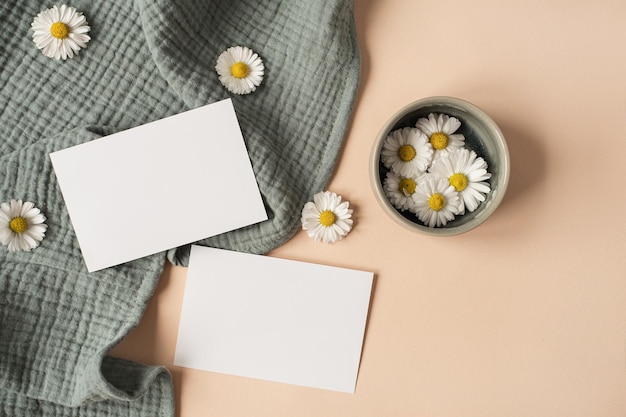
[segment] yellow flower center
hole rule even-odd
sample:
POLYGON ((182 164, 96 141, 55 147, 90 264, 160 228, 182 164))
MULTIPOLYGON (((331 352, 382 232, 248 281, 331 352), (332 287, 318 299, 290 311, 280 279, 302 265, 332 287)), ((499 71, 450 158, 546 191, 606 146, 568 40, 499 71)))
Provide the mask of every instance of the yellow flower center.
POLYGON ((244 78, 248 75, 249 69, 249 68, 245 63, 241 62, 237 62, 231 66, 231 72, 234 77, 240 79, 244 78))
POLYGON ((402 161, 406 162, 410 161, 416 156, 416 152, 414 148, 410 145, 402 145, 398 150, 398 156, 402 161))
POLYGON ((26 231, 28 227, 28 224, 25 218, 24 218, 20 216, 12 219, 9 224, 9 228, 15 233, 21 234, 22 233, 26 231))
POLYGON ((455 188, 457 192, 463 191, 467 186, 468 184, 468 180, 467 176, 462 173, 456 173, 449 177, 449 183, 455 188))
POLYGON ((319 217, 320 224, 321 224, 326 227, 329 227, 335 223, 336 217, 334 213, 330 210, 324 210, 320 215, 320 219, 319 217))
POLYGON ((439 150, 445 149, 447 147, 448 143, 448 137, 445 133, 441 132, 434 132, 430 137, 430 142, 434 149, 439 150))
POLYGON ((445 198, 440 194, 438 193, 434 193, 429 199, 429 204, 430 208, 434 211, 438 211, 444 208, 445 204, 445 198))
POLYGON ((405 178, 400 181, 400 182, 398 187, 399 191, 403 192, 406 197, 407 195, 407 197, 411 195, 415 192, 416 186, 416 185, 415 181, 409 178, 405 178))
POLYGON ((68 37, 69 35, 69 30, 68 26, 64 23, 59 21, 52 24, 51 29, 50 27, 50 32, 53 37, 59 39, 64 39, 68 37))

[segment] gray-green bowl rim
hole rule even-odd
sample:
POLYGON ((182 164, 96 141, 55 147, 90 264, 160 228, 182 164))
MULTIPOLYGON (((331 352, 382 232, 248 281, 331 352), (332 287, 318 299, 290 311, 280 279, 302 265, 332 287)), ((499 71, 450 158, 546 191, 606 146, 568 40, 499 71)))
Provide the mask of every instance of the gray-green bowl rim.
POLYGON ((416 100, 403 107, 392 116, 381 129, 377 135, 370 156, 370 181, 376 197, 379 203, 386 213, 397 222, 410 230, 429 235, 438 236, 453 236, 472 230, 488 219, 501 203, 508 187, 510 172, 510 157, 505 138, 498 126, 487 113, 477 106, 467 101, 458 98, 446 96, 433 96, 416 100), (379 175, 379 161, 384 139, 394 126, 406 115, 423 107, 434 106, 442 106, 448 106, 472 113, 485 123, 488 128, 498 140, 501 155, 503 159, 500 174, 498 179, 499 185, 497 194, 492 196, 490 205, 484 209, 482 215, 470 222, 454 227, 447 227, 433 228, 415 223, 402 216, 386 197, 379 175))

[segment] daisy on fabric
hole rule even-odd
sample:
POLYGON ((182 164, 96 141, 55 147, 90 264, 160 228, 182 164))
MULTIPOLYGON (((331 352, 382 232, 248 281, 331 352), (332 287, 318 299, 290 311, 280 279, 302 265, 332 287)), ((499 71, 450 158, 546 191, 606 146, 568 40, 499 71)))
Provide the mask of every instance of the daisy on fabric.
POLYGON ((465 140, 463 134, 455 133, 462 124, 457 118, 442 114, 429 113, 428 118, 419 118, 415 126, 426 135, 434 150, 434 159, 442 154, 452 149, 463 148, 465 140))
POLYGON ((447 179, 435 177, 427 173, 417 186, 415 192, 415 212, 419 220, 431 227, 437 227, 445 224, 449 221, 453 220, 459 209, 459 196, 454 187, 450 185, 447 179))
POLYGON ((333 243, 341 239, 348 234, 352 227, 353 222, 351 218, 353 210, 349 208, 349 202, 346 201, 342 202, 342 197, 333 192, 325 191, 314 195, 313 202, 307 202, 304 206, 302 211, 301 220, 303 230, 307 231, 308 236, 312 238, 316 241, 322 241, 325 243, 333 243))
POLYGON ((0 203, 0 241, 3 245, 8 246, 8 251, 28 251, 37 247, 44 237, 47 226, 44 222, 45 218, 38 208, 36 208, 32 202, 27 202, 23 203, 22 200, 11 200, 10 203, 0 203))
POLYGON ((485 195, 490 192, 490 186, 485 180, 491 179, 491 174, 487 172, 487 164, 483 158, 477 156, 475 152, 464 148, 451 151, 446 155, 434 161, 430 170, 431 173, 439 177, 448 179, 449 184, 453 186, 460 196, 459 214, 464 214, 466 207, 469 212, 474 211, 480 203, 485 200, 485 195))
POLYGON ((79 52, 81 48, 85 48, 90 39, 87 34, 90 30, 84 15, 73 7, 68 6, 64 4, 59 7, 55 6, 39 13, 34 19, 31 25, 33 32, 33 40, 37 47, 46 56, 57 60, 61 59, 65 60, 72 57, 79 52))
POLYGON ((431 161, 433 154, 433 149, 427 138, 419 129, 408 127, 392 131, 384 141, 381 153, 381 158, 384 165, 399 175, 406 177, 413 177, 425 172, 431 161))
POLYGON ((383 186, 385 194, 394 207, 402 211, 408 210, 413 211, 415 204, 413 197, 416 189, 417 184, 419 181, 418 177, 404 177, 397 174, 392 171, 388 171, 383 186))
POLYGON ((218 57, 215 68, 219 76, 221 82, 231 93, 242 95, 255 91, 256 87, 260 85, 263 79, 264 71, 264 65, 260 57, 249 48, 240 46, 235 46, 229 48, 218 57))

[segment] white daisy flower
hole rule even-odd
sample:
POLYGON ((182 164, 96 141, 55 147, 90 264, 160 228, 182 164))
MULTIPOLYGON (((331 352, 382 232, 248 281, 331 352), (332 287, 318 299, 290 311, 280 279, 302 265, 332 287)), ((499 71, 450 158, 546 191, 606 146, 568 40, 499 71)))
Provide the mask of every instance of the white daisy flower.
POLYGON ((317 241, 321 240, 325 243, 333 243, 343 238, 351 229, 353 222, 351 218, 352 212, 347 201, 342 202, 342 198, 333 192, 326 191, 314 194, 314 202, 307 202, 302 211, 301 221, 303 230, 307 231, 308 236, 317 241))
POLYGON ((246 47, 235 46, 229 48, 218 57, 215 68, 219 76, 221 83, 231 92, 235 94, 247 94, 254 91, 262 82, 264 73, 264 65, 260 57, 250 49, 246 47))
POLYGON ((10 203, 0 203, 0 242, 4 245, 8 246, 8 251, 30 251, 30 249, 36 248, 44 237, 47 226, 44 222, 45 218, 38 208, 31 202, 22 203, 22 200, 11 200, 10 203))
POLYGON ((419 178, 417 177, 406 177, 400 176, 389 170, 384 181, 383 187, 385 194, 394 207, 402 211, 409 210, 413 211, 415 203, 413 198, 419 178))
POLYGON ((56 5, 50 9, 40 12, 34 19, 31 25, 33 32, 33 40, 37 47, 46 56, 57 60, 71 58, 78 53, 80 49, 85 47, 90 38, 87 34, 90 30, 84 15, 73 7, 61 5, 59 9, 56 5))
POLYGON ((447 222, 453 220, 458 211, 459 203, 459 197, 453 186, 448 183, 447 179, 443 178, 434 177, 430 175, 425 175, 416 188, 415 193, 415 212, 420 221, 430 227, 436 227, 447 224, 447 222))
POLYGON ((433 154, 432 146, 428 142, 428 138, 419 130, 415 128, 408 127, 392 131, 385 139, 381 153, 381 158, 384 165, 400 176, 409 177, 415 177, 425 172, 431 162, 433 154))
POLYGON ((464 214, 466 207, 469 212, 474 211, 480 203, 485 200, 485 195, 490 192, 490 184, 484 181, 491 178, 491 174, 487 172, 487 164, 483 158, 477 156, 475 152, 464 148, 449 152, 445 157, 438 158, 432 165, 430 171, 432 174, 442 178, 446 178, 459 194, 460 198, 459 205, 459 214, 464 214))
POLYGON ((434 150, 434 155, 433 160, 450 150, 464 147, 465 138, 461 133, 454 134, 462 124, 457 118, 442 114, 429 113, 428 118, 419 118, 415 126, 426 135, 434 150))

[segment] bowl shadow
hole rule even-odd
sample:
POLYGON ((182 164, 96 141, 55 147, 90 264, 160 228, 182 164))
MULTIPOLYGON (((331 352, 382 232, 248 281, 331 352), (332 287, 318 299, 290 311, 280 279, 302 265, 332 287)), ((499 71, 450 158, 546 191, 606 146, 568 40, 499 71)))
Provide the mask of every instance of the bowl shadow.
POLYGON ((521 199, 527 195, 542 182, 546 172, 546 160, 545 153, 536 137, 533 136, 519 127, 505 120, 498 120, 494 118, 505 138, 509 150, 510 164, 510 177, 507 191, 498 210, 501 211, 507 211, 521 199))

